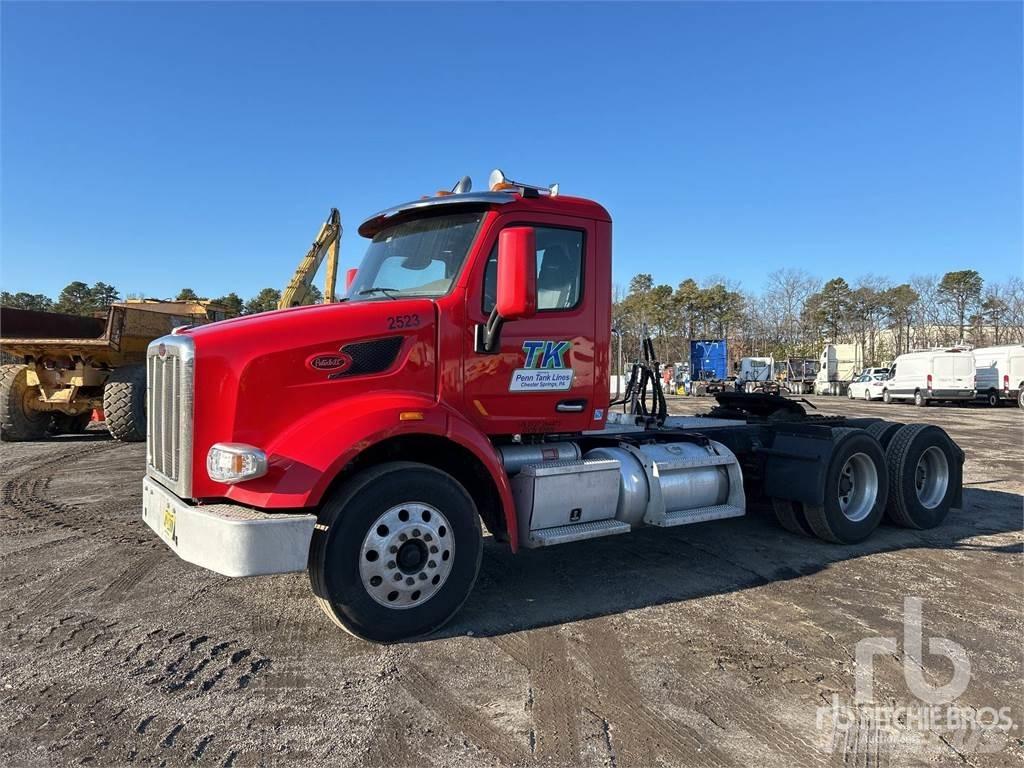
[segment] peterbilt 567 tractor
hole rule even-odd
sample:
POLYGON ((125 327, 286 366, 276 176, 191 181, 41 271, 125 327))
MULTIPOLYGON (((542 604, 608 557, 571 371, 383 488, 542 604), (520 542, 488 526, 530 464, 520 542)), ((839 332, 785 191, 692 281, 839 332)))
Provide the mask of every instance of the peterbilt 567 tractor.
MULTIPOLYGON (((387 209, 360 224, 369 246, 341 301, 266 313, 178 331, 151 343, 147 358, 149 423, 143 515, 148 525, 184 560, 231 577, 307 570, 319 606, 341 627, 368 640, 390 642, 429 634, 450 619, 469 596, 480 566, 484 528, 514 551, 627 533, 640 526, 664 528, 743 516, 752 502, 763 501, 788 531, 837 546, 862 541, 883 521, 913 528, 932 528, 961 503, 963 452, 936 426, 808 414, 799 403, 773 395, 726 392, 706 417, 668 417, 661 396, 657 407, 610 412, 611 218, 596 202, 509 180, 496 170, 487 191, 473 192, 466 178, 454 190, 387 209)), ((657 375, 638 378, 657 387, 657 375)))

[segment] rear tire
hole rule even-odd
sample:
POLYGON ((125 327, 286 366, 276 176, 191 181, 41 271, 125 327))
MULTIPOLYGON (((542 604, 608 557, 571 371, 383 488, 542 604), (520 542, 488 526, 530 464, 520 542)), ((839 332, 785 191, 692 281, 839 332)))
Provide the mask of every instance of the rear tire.
POLYGON ((28 367, 18 364, 0 365, 0 439, 10 442, 36 440, 43 438, 50 421, 50 413, 32 410, 28 404, 38 394, 27 383, 28 367))
POLYGON ((834 446, 826 474, 824 505, 803 505, 808 524, 819 538, 833 543, 852 544, 865 540, 878 525, 883 517, 888 491, 888 479, 884 454, 878 441, 863 430, 845 428, 833 430, 834 446))
POLYGON ((103 391, 103 405, 106 426, 114 439, 125 442, 139 442, 146 439, 146 374, 145 367, 141 365, 131 365, 115 369, 107 381, 103 391))
POLYGON ((469 595, 477 577, 482 557, 482 530, 476 506, 462 485, 448 474, 422 463, 392 462, 370 468, 349 479, 323 504, 312 540, 308 568, 311 585, 320 607, 336 624, 357 637, 376 642, 389 643, 428 635, 443 626, 460 608, 469 595))
POLYGON ((922 424, 909 424, 900 428, 892 438, 886 450, 886 462, 890 488, 885 516, 896 525, 916 529, 932 528, 940 524, 948 514, 961 480, 961 467, 957 450, 946 433, 938 426, 922 424))
POLYGON ((786 530, 797 535, 814 537, 814 532, 807 522, 802 503, 785 499, 772 498, 772 503, 775 516, 780 525, 786 530))
POLYGON ((923 394, 920 390, 914 392, 914 402, 916 406, 921 407, 927 407, 928 403, 928 400, 923 394))
POLYGON ((877 440, 884 450, 887 448, 893 437, 904 425, 896 422, 880 421, 865 427, 865 431, 877 440))
POLYGON ((1018 399, 1018 407, 1024 410, 1024 385, 1022 385, 1019 390, 1018 396, 1017 401, 1018 399))

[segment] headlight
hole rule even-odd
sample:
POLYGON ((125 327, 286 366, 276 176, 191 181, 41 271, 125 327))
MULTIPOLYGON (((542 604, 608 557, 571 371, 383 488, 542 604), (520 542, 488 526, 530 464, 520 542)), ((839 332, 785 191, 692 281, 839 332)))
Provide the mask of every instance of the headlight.
POLYGON ((216 482, 225 483, 236 483, 262 476, 267 473, 267 458, 263 451, 253 446, 239 443, 217 443, 210 448, 207 458, 207 469, 209 477, 216 482))

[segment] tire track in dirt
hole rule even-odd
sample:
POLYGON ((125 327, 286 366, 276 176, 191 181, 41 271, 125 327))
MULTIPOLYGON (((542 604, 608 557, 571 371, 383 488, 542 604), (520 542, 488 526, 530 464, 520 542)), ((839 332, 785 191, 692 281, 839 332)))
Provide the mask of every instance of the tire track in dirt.
POLYGON ((129 593, 132 589, 155 569, 157 565, 165 559, 165 553, 157 551, 142 556, 138 558, 103 590, 99 597, 101 601, 110 602, 119 601, 129 593))
POLYGON ((475 709, 457 700, 440 684, 412 662, 408 662, 398 671, 398 679, 403 688, 418 702, 435 716, 439 722, 446 728, 460 731, 474 745, 489 752, 500 761, 509 765, 522 765, 530 762, 530 756, 526 749, 513 738, 479 715, 475 709))
POLYGON ((594 675, 588 698, 593 700, 592 712, 600 713, 609 724, 609 742, 613 750, 612 757, 619 768, 652 766, 659 760, 671 765, 724 766, 733 763, 714 746, 702 740, 692 728, 666 718, 647 705, 632 676, 616 632, 606 619, 598 619, 583 624, 587 658, 594 675))

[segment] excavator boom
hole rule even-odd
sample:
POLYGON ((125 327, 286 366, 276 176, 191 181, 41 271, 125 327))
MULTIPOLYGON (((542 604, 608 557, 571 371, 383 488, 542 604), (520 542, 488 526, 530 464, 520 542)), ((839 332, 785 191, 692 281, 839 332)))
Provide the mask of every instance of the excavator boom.
POLYGON ((336 208, 332 208, 310 248, 300 262, 291 280, 282 293, 278 305, 279 309, 302 305, 309 293, 315 276, 322 262, 327 260, 324 302, 329 303, 335 301, 335 292, 339 251, 342 232, 340 213, 336 208))

